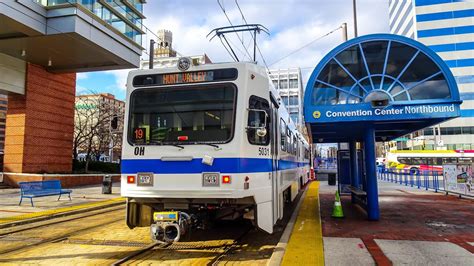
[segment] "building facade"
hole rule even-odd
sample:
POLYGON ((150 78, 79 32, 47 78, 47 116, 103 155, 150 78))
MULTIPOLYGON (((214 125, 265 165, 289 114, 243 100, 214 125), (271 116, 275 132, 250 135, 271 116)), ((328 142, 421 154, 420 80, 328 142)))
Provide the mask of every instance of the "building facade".
POLYGON ((415 132, 394 142, 390 143, 390 149, 423 149, 474 150, 474 1, 450 0, 389 0, 389 20, 391 33, 401 35, 415 39, 426 45, 438 54, 447 64, 455 77, 463 103, 461 107, 461 117, 449 121, 436 126, 415 132))
POLYGON ((76 160, 85 160, 88 153, 94 160, 98 160, 110 162, 117 162, 121 157, 121 148, 123 132, 125 108, 125 102, 120 100, 116 99, 114 95, 107 93, 102 93, 98 94, 82 95, 76 96, 75 103, 75 125, 73 154, 76 160))
POLYGON ((283 103, 287 108, 291 118, 301 131, 304 127, 303 112, 303 100, 304 92, 302 80, 301 75, 301 70, 298 68, 290 68, 288 69, 277 69, 269 71, 269 76, 274 86, 278 91, 280 96, 283 103))
MULTIPOLYGON (((157 47, 154 49, 154 53, 153 68, 159 68, 176 67, 179 59, 177 56, 177 52, 172 48, 173 40, 172 31, 162 29, 157 32, 158 39, 156 43, 157 47)), ((201 55, 188 56, 192 61, 193 65, 199 65, 212 63, 209 57, 205 54, 201 55)), ((149 60, 141 60, 141 69, 148 69, 150 64, 149 65, 149 60)))
POLYGON ((144 33, 142 24, 144 0, 0 0, 0 93, 8 95, 8 108, 6 116, 4 155, 4 171, 10 173, 67 173, 72 171, 71 152, 73 145, 76 73, 81 72, 133 68, 139 67, 141 54, 143 49, 141 37, 144 33))

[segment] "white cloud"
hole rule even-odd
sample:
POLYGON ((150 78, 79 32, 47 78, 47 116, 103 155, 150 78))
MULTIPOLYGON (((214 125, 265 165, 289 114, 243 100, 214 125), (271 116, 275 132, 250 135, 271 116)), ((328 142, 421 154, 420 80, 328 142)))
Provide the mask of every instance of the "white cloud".
MULTIPOLYGON (((346 22, 348 23, 349 38, 353 36, 352 13, 352 0, 239 0, 239 4, 249 24, 255 23, 264 25, 270 30, 271 36, 262 33, 258 37, 258 44, 268 64, 272 63, 346 22)), ((146 18, 143 22, 155 33, 160 29, 167 29, 173 31, 173 48, 183 55, 197 55, 206 53, 213 62, 233 61, 217 37, 210 41, 206 36, 213 28, 230 25, 228 21, 215 0, 204 1, 182 0, 169 1, 161 0, 148 1, 144 7, 146 18)), ((342 34, 340 30, 319 40, 270 67, 275 68, 303 67, 304 81, 323 56, 336 46, 342 42, 342 34)), ((359 34, 366 34, 378 32, 388 32, 388 0, 358 0, 358 26, 359 34)), ((234 25, 243 23, 240 13, 235 4, 235 0, 220 0, 234 25)), ((115 77, 115 86, 124 91, 129 70, 105 71, 115 77)), ((228 35, 229 39, 240 58, 244 58, 242 45, 235 35, 228 35)), ((149 38, 156 38, 149 33, 144 39, 143 45, 147 48, 149 38)), ((252 40, 248 34, 244 34, 243 38, 246 46, 252 40)), ((80 73, 78 79, 87 78, 87 74, 80 73)), ((262 61, 258 55, 258 63, 263 65, 262 61)), ((143 58, 148 58, 144 53, 143 58)))
POLYGON ((105 71, 104 73, 112 75, 115 77, 115 84, 111 85, 121 90, 126 90, 126 88, 128 73, 132 70, 130 69, 125 69, 123 70, 117 70, 105 71))
POLYGON ((76 78, 77 80, 81 80, 89 78, 89 74, 87 73, 81 72, 83 73, 77 73, 76 78))

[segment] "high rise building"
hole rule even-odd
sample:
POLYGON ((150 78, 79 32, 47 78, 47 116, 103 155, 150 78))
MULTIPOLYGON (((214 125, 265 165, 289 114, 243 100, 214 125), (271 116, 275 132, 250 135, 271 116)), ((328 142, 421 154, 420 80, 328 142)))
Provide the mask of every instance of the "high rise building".
POLYGON ((391 33, 401 35, 412 38, 426 45, 436 52, 449 66, 456 79, 463 104, 461 106, 461 117, 421 131, 415 132, 409 136, 399 139, 397 143, 392 143, 392 149, 443 149, 474 150, 474 1, 450 0, 389 0, 389 21, 391 33))
POLYGON ((275 87, 278 91, 281 98, 288 111, 293 122, 297 125, 300 130, 303 130, 304 126, 303 115, 303 102, 304 92, 301 75, 301 70, 298 68, 290 68, 288 69, 277 69, 269 71, 269 76, 275 87))

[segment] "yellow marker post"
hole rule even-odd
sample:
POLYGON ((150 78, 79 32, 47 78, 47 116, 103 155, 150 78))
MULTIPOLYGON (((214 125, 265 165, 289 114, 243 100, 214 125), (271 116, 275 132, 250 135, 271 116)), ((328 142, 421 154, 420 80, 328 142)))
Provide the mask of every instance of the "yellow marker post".
POLYGON ((319 182, 311 182, 299 212, 282 261, 282 265, 324 265, 323 239, 320 214, 319 197, 319 182))

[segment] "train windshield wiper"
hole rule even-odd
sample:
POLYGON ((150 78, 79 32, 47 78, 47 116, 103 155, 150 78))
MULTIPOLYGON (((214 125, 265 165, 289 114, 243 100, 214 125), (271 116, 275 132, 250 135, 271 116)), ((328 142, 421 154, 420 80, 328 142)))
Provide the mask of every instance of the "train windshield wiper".
POLYGON ((184 146, 183 146, 176 144, 168 144, 179 148, 182 149, 184 149, 184 146))
POLYGON ((218 149, 220 148, 218 145, 209 143, 204 143, 202 144, 207 145, 215 148, 218 149))
POLYGON ((150 141, 149 144, 159 145, 161 146, 165 145, 169 145, 177 147, 181 149, 183 149, 186 147, 177 144, 169 143, 165 144, 161 141, 150 141))

